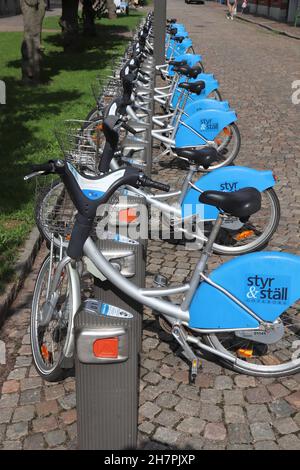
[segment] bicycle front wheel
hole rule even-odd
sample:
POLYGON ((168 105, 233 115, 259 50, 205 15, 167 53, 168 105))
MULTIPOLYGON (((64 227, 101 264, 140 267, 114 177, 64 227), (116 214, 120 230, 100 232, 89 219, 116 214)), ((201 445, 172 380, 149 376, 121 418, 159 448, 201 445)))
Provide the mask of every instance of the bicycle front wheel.
POLYGON ((51 273, 49 273, 51 267, 50 256, 46 256, 38 275, 34 290, 31 314, 31 322, 30 327, 32 352, 34 364, 40 376, 47 381, 52 382, 63 380, 68 374, 70 370, 62 368, 62 364, 65 358, 65 347, 67 338, 70 333, 69 328, 71 324, 72 304, 73 305, 71 284, 69 280, 69 274, 67 266, 62 273, 58 289, 59 296, 56 307, 47 326, 41 326, 41 320, 43 312, 43 308, 47 299, 47 294, 48 282, 52 280, 57 263, 54 260, 51 273))

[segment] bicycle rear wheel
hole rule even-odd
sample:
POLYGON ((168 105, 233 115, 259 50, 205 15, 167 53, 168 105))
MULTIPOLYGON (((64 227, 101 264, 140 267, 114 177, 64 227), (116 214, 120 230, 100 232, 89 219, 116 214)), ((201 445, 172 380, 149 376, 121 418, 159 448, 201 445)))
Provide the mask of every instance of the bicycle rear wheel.
POLYGON ((217 239, 213 246, 213 253, 225 255, 238 255, 248 253, 259 250, 267 244, 277 229, 280 219, 280 204, 277 196, 273 188, 269 188, 262 193, 262 206, 259 212, 250 217, 246 223, 241 223, 238 218, 233 218, 223 224, 220 231, 217 239))
MULTIPOLYGON (((285 311, 278 320, 277 326, 279 333, 275 333, 278 340, 269 344, 257 341, 257 335, 253 336, 256 340, 250 339, 251 332, 247 332, 248 338, 238 336, 241 332, 226 332, 208 335, 205 335, 204 340, 209 346, 218 351, 229 355, 236 359, 235 363, 221 359, 221 362, 226 366, 238 372, 254 376, 269 377, 280 377, 294 374, 300 372, 300 299, 293 306, 285 311)), ((271 330, 270 337, 274 333, 271 330)))

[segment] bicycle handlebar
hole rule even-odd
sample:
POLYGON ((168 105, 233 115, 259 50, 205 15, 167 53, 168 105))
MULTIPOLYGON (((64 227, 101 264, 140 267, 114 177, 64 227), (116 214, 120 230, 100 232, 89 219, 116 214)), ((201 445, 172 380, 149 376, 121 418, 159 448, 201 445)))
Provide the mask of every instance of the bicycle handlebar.
POLYGON ((151 188, 160 190, 165 192, 169 192, 170 188, 170 185, 166 185, 166 184, 151 180, 151 179, 145 176, 143 179, 142 185, 145 187, 151 187, 151 188))

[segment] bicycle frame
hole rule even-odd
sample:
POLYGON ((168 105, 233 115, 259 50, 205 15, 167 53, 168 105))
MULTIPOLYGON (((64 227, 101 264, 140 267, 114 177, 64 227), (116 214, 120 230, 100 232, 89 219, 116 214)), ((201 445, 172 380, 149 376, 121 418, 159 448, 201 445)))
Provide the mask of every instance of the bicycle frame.
MULTIPOLYGON (((264 320, 229 291, 211 280, 205 273, 208 260, 212 252, 213 244, 218 234, 223 221, 227 216, 223 214, 219 214, 205 248, 202 253, 189 283, 179 286, 167 288, 139 288, 133 283, 118 272, 98 249, 92 239, 88 238, 84 246, 84 256, 88 258, 103 276, 136 301, 154 310, 154 314, 163 316, 174 326, 180 327, 182 325, 189 327, 190 317, 190 308, 200 284, 205 283, 228 298, 244 312, 251 326, 235 328, 203 328, 194 326, 190 329, 204 334, 225 331, 247 331, 260 330, 264 331, 273 326, 274 322, 264 320), (170 300, 163 300, 175 294, 185 294, 179 306, 170 300)), ((70 257, 66 256, 59 262, 49 293, 47 303, 53 310, 57 301, 56 291, 62 271, 67 267, 69 275, 71 291, 73 300, 69 331, 65 346, 66 358, 72 358, 74 351, 74 332, 73 325, 75 316, 81 304, 80 276, 75 262, 70 257)), ((188 343, 197 344, 197 346, 236 363, 239 359, 215 350, 203 344, 200 339, 188 334, 185 339, 188 343)))

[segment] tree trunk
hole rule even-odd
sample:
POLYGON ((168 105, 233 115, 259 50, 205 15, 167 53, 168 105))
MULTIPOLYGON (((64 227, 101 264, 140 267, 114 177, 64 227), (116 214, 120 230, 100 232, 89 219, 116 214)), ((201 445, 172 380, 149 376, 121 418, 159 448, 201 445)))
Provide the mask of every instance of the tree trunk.
POLYGON ((20 5, 23 16, 24 28, 24 38, 21 46, 22 62, 22 80, 24 83, 37 84, 40 79, 41 46, 41 39, 42 25, 45 14, 45 0, 20 0, 20 5))
POLYGON ((114 0, 106 0, 107 7, 108 13, 108 18, 111 19, 116 18, 116 8, 114 2, 114 0))
POLYGON ((93 36, 96 34, 95 25, 95 19, 96 13, 94 9, 93 10, 93 5, 94 1, 92 0, 82 0, 82 6, 83 4, 82 12, 83 26, 83 30, 84 34, 93 36))
POLYGON ((78 36, 79 29, 78 22, 78 10, 79 0, 62 0, 62 15, 60 19, 60 25, 62 29, 63 40, 65 48, 71 47, 72 46, 76 47, 76 40, 78 36))

